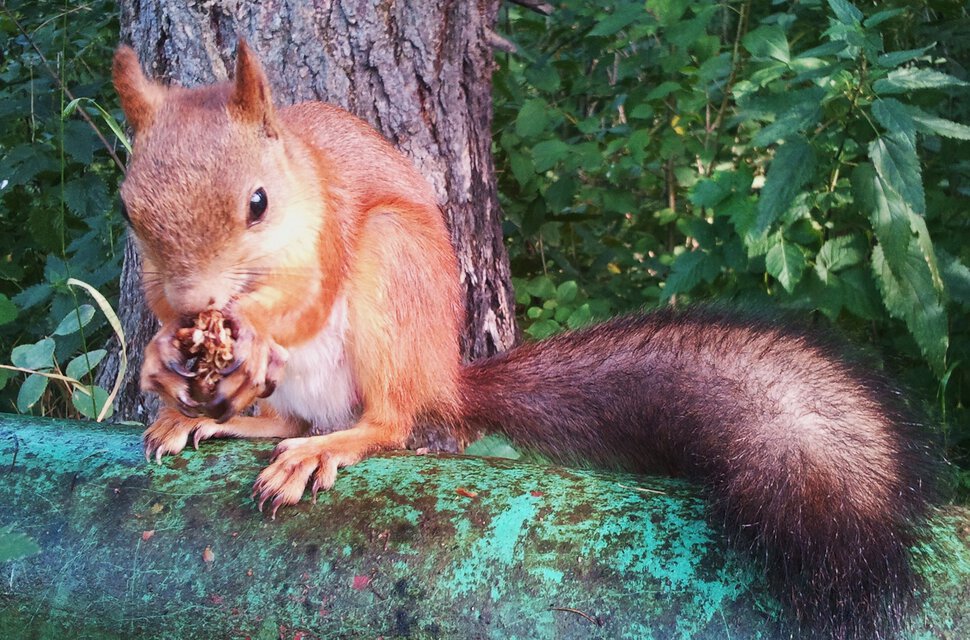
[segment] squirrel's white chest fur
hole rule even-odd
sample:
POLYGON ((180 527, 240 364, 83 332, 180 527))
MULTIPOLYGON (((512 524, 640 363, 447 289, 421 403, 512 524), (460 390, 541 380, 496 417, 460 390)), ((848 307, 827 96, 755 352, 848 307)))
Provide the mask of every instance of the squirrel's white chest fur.
POLYGON ((301 418, 309 422, 311 434, 321 434, 349 427, 356 419, 359 410, 360 400, 346 348, 346 337, 349 324, 347 300, 341 295, 335 302, 326 325, 315 337, 301 345, 289 349, 289 355, 281 382, 275 391, 267 400, 279 414, 301 418))

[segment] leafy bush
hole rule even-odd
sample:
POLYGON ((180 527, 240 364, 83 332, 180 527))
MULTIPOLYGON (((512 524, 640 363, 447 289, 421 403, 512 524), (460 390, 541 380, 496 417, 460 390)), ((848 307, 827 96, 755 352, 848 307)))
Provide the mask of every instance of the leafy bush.
POLYGON ((496 81, 495 150, 518 294, 528 332, 540 337, 576 323, 573 313, 583 307, 600 312, 718 297, 746 304, 769 304, 824 315, 890 357, 888 364, 927 398, 938 397, 952 458, 966 460, 970 437, 965 408, 970 390, 970 336, 965 318, 970 304, 970 236, 965 211, 970 202, 970 131, 963 74, 968 52, 960 43, 968 27, 956 3, 881 3, 868 15, 846 0, 771 3, 664 0, 600 2, 569 0, 548 17, 509 7, 504 28, 520 51, 502 56, 496 81), (562 287, 581 304, 563 312, 562 287), (934 33, 948 33, 945 46, 933 43, 934 33))
MULTIPOLYGON (((33 343, 55 347, 43 368, 53 368, 77 354, 87 354, 85 369, 107 337, 107 325, 101 315, 89 316, 67 282, 73 276, 115 296, 122 255, 124 226, 117 210, 116 191, 121 172, 104 141, 116 139, 104 124, 102 111, 89 99, 109 95, 110 59, 118 36, 115 4, 101 0, 86 3, 6 2, 0 8, 0 30, 4 37, 0 50, 0 249, 0 360, 6 362, 15 345, 22 345, 14 360, 21 360, 33 343), (72 316, 90 318, 83 331, 62 331, 56 341, 52 339, 63 319, 72 316), (81 110, 106 133, 100 135, 81 115, 81 110)), ((0 410, 22 409, 76 415, 72 386, 62 395, 42 377, 26 377, 26 392, 18 385, 5 385, 10 377, 21 374, 0 368, 0 410), (47 392, 43 402, 37 392, 47 392)))

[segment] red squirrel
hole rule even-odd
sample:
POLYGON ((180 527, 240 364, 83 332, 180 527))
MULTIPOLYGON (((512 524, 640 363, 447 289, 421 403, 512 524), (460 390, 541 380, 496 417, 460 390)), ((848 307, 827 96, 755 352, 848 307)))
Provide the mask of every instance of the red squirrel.
POLYGON ((148 303, 162 327, 146 349, 141 388, 160 395, 166 406, 144 435, 146 455, 158 458, 213 437, 283 437, 253 487, 260 509, 268 502, 272 512, 334 485, 338 469, 380 452, 403 447, 417 422, 446 424, 459 439, 492 430, 554 458, 684 476, 702 483, 712 503, 712 518, 734 543, 764 559, 774 591, 806 629, 834 637, 864 636, 897 626, 916 583, 908 554, 931 502, 932 457, 903 399, 880 375, 841 356, 841 344, 802 330, 713 309, 666 310, 626 316, 464 365, 457 340, 463 317, 456 258, 433 190, 415 167, 367 124, 341 109, 317 101, 276 108, 265 73, 249 47, 240 42, 233 81, 189 89, 158 84, 144 76, 133 49, 121 46, 114 57, 113 80, 135 139, 130 167, 121 189, 124 209, 143 259, 143 285, 148 303), (173 336, 206 309, 222 309, 232 326, 235 361, 224 370, 210 397, 199 400, 190 393, 191 374, 173 336), (257 401, 258 417, 239 415, 257 401))

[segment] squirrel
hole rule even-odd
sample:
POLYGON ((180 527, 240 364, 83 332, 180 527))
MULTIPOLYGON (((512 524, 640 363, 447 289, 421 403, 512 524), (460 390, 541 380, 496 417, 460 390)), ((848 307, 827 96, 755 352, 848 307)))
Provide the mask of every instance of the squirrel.
POLYGON ((196 88, 168 87, 146 77, 132 48, 121 46, 114 57, 113 80, 134 137, 134 151, 121 190, 123 210, 142 256, 145 299, 162 326, 145 350, 141 389, 159 394, 166 405, 144 435, 146 457, 177 454, 188 444, 216 437, 281 437, 269 465, 257 477, 252 496, 273 511, 333 486, 338 470, 379 452, 402 448, 418 422, 444 424, 461 440, 483 431, 504 434, 515 443, 557 459, 681 476, 700 482, 711 503, 711 518, 735 545, 763 560, 774 592, 804 631, 826 637, 865 637, 897 629, 918 585, 909 554, 934 501, 935 457, 919 423, 897 389, 872 368, 854 362, 837 339, 716 308, 666 309, 626 316, 528 344, 476 362, 462 363, 458 337, 464 320, 456 257, 433 189, 408 159, 363 121, 335 106, 313 101, 277 108, 261 64, 244 41, 239 41, 234 80, 196 88), (234 359, 202 400, 190 393, 192 375, 175 335, 205 309, 222 309, 232 330, 234 359), (239 415, 255 401, 259 415, 239 415))

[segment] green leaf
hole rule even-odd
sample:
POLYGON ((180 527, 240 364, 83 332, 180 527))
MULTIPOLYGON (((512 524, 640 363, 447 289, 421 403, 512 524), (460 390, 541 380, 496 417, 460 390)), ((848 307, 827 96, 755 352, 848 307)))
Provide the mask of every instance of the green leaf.
POLYGON ((779 147, 768 169, 765 183, 758 202, 758 212, 754 227, 750 232, 757 237, 767 232, 773 223, 787 211, 804 185, 814 176, 816 157, 811 145, 802 136, 796 136, 779 147))
POLYGON ((828 0, 829 5, 838 20, 844 24, 851 26, 862 21, 864 16, 862 12, 854 5, 846 0, 828 0))
POLYGON ((768 250, 765 260, 766 271, 781 283, 785 290, 791 293, 802 277, 806 264, 805 255, 797 246, 784 240, 779 232, 778 242, 768 250))
POLYGON ((18 367, 34 371, 53 368, 53 357, 55 346, 55 341, 49 337, 32 344, 18 346, 13 349, 11 353, 11 360, 12 364, 18 367))
POLYGON ((561 303, 567 304, 572 302, 577 296, 579 289, 577 283, 572 280, 561 283, 557 288, 555 298, 561 303))
POLYGON ((535 173, 531 158, 524 154, 514 151, 509 151, 509 162, 512 173, 519 185, 523 187, 530 183, 535 178, 535 173))
POLYGON ((969 84, 953 76, 930 69, 908 67, 891 71, 886 78, 879 79, 872 85, 877 94, 884 95, 906 93, 913 90, 926 89, 936 89, 954 86, 963 87, 969 84))
POLYGON ((590 36, 607 36, 612 35, 637 20, 646 16, 641 4, 638 3, 619 8, 613 13, 598 21, 594 27, 589 33, 590 36))
POLYGON ((776 142, 790 138, 817 124, 821 113, 821 99, 817 102, 808 101, 795 105, 783 113, 772 123, 758 131, 752 139, 752 143, 756 146, 767 146, 776 142))
POLYGON ((707 253, 701 250, 685 251, 677 256, 672 264, 670 273, 666 279, 662 295, 662 300, 668 300, 673 294, 689 292, 703 280, 713 280, 719 272, 719 266, 707 253))
POLYGON ((871 164, 862 163, 853 171, 852 180, 853 194, 858 204, 869 217, 880 246, 882 247, 890 265, 894 265, 904 260, 914 246, 924 257, 924 263, 928 270, 932 287, 938 292, 943 292, 943 286, 931 240, 923 218, 916 213, 885 178, 881 176, 871 164))
POLYGON ((21 533, 8 530, 0 531, 0 562, 5 562, 22 558, 39 553, 40 549, 36 542, 27 536, 21 533))
POLYGON ((647 94, 646 99, 649 101, 662 99, 666 97, 670 94, 681 89, 681 87, 679 83, 671 81, 665 81, 655 87, 647 94))
POLYGON ((106 355, 107 351, 103 349, 96 349, 73 358, 68 364, 65 371, 65 376, 78 380, 95 368, 103 359, 106 355))
POLYGON ((0 325, 8 324, 9 323, 16 319, 18 312, 17 306, 4 294, 0 293, 0 325))
POLYGON ((961 263, 960 260, 941 249, 937 249, 936 252, 938 257, 942 275, 947 291, 952 299, 965 307, 970 308, 970 268, 961 263))
POLYGON ((122 127, 118 121, 99 104, 93 99, 86 97, 80 97, 73 100, 65 107, 62 113, 62 117, 68 117, 83 103, 91 104, 101 115, 102 119, 125 149, 130 156, 132 153, 132 148, 129 140, 125 134, 122 127))
POLYGON ((566 322, 567 326, 571 329, 577 329, 592 323, 593 316, 592 309, 588 303, 584 303, 570 314, 566 322))
POLYGON ((656 16, 661 26, 671 26, 678 22, 684 14, 689 3, 689 0, 647 0, 646 5, 649 12, 656 16))
POLYGON ((914 142, 904 131, 884 134, 871 142, 869 148, 869 156, 878 174, 886 185, 890 185, 905 200, 906 204, 919 214, 925 213, 926 207, 922 181, 921 169, 914 142))
POLYGON ((896 258, 891 266, 882 246, 875 246, 872 258, 872 268, 886 308, 893 317, 904 321, 927 361, 938 375, 945 371, 946 353, 949 345, 947 316, 942 296, 935 288, 924 257, 915 244, 910 244, 906 253, 896 258))
POLYGON ((18 412, 23 413, 27 413, 32 406, 41 398, 48 385, 49 378, 39 374, 32 374, 26 378, 20 388, 16 402, 18 412))
POLYGON ((779 27, 775 25, 766 25, 749 32, 743 37, 742 44, 755 58, 767 58, 786 63, 790 61, 790 51, 785 32, 779 27))
POLYGON ((553 320, 545 319, 534 323, 525 329, 525 333, 538 340, 544 339, 553 335, 559 332, 561 328, 560 325, 553 320))
POLYGON ((549 121, 548 115, 549 109, 548 103, 542 99, 537 98, 528 100, 524 103, 517 116, 515 124, 515 128, 516 134, 523 138, 535 136, 544 131, 549 121))
POLYGON ((552 168, 569 153, 570 148, 568 144, 560 140, 548 140, 537 144, 532 148, 534 167, 536 171, 542 173, 552 168))
POLYGON ((81 388, 75 388, 72 394, 72 403, 77 410, 86 418, 99 420, 110 416, 113 412, 113 408, 108 406, 106 411, 104 411, 109 395, 107 391, 99 386, 85 386, 81 388))
POLYGON ((101 177, 93 173, 87 173, 83 176, 68 182, 64 185, 64 194, 65 202, 73 213, 82 218, 87 218, 103 214, 111 209, 113 203, 108 194, 107 186, 101 177))
POLYGON ((816 271, 823 283, 828 281, 829 275, 861 263, 865 257, 865 245, 861 237, 857 235, 847 235, 829 239, 821 247, 816 257, 816 271))
POLYGON ((497 435, 491 434, 483 437, 467 446, 464 451, 465 455, 517 459, 521 457, 521 453, 516 450, 504 437, 497 435))
POLYGON ((915 106, 907 105, 903 105, 911 119, 914 123, 918 131, 927 134, 962 140, 970 140, 970 126, 942 118, 925 112, 915 106))
POLYGON ((928 46, 916 49, 905 50, 885 53, 879 56, 876 61, 878 65, 887 68, 894 68, 904 63, 923 56, 928 50, 936 46, 936 43, 933 43, 928 46))
POLYGON ((893 98, 881 98, 873 101, 871 108, 873 116, 888 133, 903 133, 907 140, 911 142, 915 154, 915 144, 916 124, 907 106, 893 98))
POLYGON ((88 304, 82 304, 78 308, 67 313, 54 331, 53 335, 63 336, 75 333, 88 324, 95 315, 95 310, 93 306, 88 304))
POLYGON ((900 8, 895 9, 890 9, 877 12, 864 20, 863 25, 870 29, 894 17, 905 14, 905 10, 900 8))
POLYGON ((550 278, 544 275, 540 275, 532 279, 526 284, 525 289, 531 296, 545 300, 553 298, 556 292, 556 287, 550 278))

